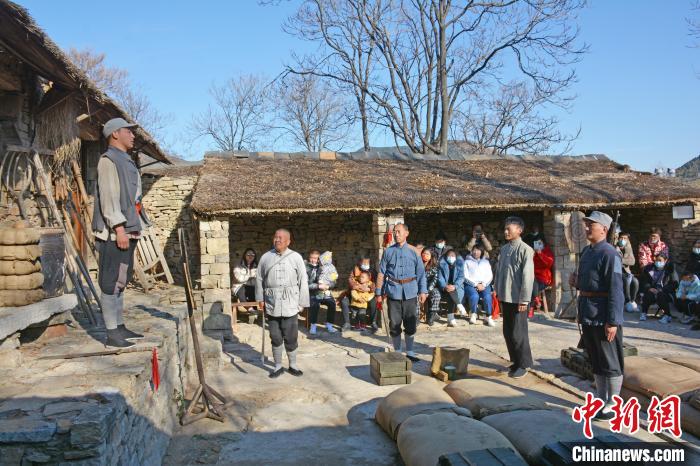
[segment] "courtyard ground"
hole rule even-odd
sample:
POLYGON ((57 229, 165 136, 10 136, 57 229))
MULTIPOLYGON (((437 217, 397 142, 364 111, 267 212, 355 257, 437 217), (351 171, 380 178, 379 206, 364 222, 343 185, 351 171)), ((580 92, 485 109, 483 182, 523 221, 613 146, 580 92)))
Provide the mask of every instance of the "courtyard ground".
MULTIPOLYGON (((210 384, 235 400, 235 405, 227 411, 225 424, 206 419, 181 428, 173 437, 163 465, 207 464, 212 465, 238 464, 243 465, 280 464, 328 465, 385 465, 402 464, 395 444, 373 420, 378 400, 401 386, 377 386, 369 375, 369 353, 385 350, 389 340, 382 334, 366 335, 355 332, 333 335, 323 332, 313 339, 301 334, 298 362, 305 375, 299 379, 286 373, 274 381, 268 378, 271 362, 268 341, 266 366, 261 363, 261 326, 240 323, 235 340, 223 343, 225 359, 207 375, 210 384)), ((414 365, 414 381, 428 375, 434 345, 466 347, 471 349, 469 375, 492 378, 522 388, 552 404, 572 407, 581 403, 578 390, 591 390, 591 382, 581 379, 560 364, 560 350, 577 344, 578 332, 575 322, 548 320, 538 315, 530 321, 530 339, 535 361, 534 370, 523 379, 514 380, 495 372, 508 363, 500 325, 495 328, 486 327, 481 321, 474 326, 461 319, 458 327, 448 329, 443 322, 432 327, 421 324, 416 337, 416 348, 421 361, 414 365)), ((642 356, 699 356, 700 333, 675 322, 668 325, 660 324, 654 319, 639 323, 636 314, 626 314, 625 341, 637 347, 642 356)))

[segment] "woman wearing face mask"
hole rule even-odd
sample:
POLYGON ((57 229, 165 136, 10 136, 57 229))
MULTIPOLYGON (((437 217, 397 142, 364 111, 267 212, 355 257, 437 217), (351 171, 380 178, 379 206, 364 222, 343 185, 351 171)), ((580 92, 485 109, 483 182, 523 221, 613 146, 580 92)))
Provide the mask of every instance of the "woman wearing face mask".
MULTIPOLYGON (((363 256, 355 265, 348 276, 348 290, 344 292, 340 300, 344 322, 342 330, 347 331, 352 328, 350 320, 350 294, 352 290, 356 290, 364 292, 370 291, 375 292, 376 272, 372 266, 370 257, 363 256), (370 286, 360 283, 360 276, 362 272, 370 272, 370 286)), ((367 311, 370 324, 370 330, 373 334, 379 329, 376 320, 377 309, 375 299, 372 299, 367 306, 367 311)), ((360 325, 356 330, 361 330, 364 328, 360 325)))
POLYGON ((687 266, 686 265, 686 270, 690 271, 697 276, 700 277, 700 240, 696 240, 691 250, 691 254, 690 254, 687 266))
POLYGON ((550 248, 545 241, 544 236, 541 235, 533 241, 533 248, 535 252, 533 259, 534 265, 534 270, 535 278, 533 286, 532 303, 532 311, 537 310, 541 307, 540 293, 552 284, 552 269, 554 262, 554 255, 550 248))
POLYGON ((459 310, 461 315, 466 316, 466 310, 462 304, 463 295, 464 291, 463 287, 464 279, 464 263, 462 258, 458 256, 454 250, 449 250, 439 262, 438 285, 440 289, 447 298, 448 304, 448 327, 454 327, 456 323, 454 315, 455 309, 459 310))
POLYGON ((668 259, 667 255, 663 253, 659 253, 654 258, 654 262, 645 267, 641 275, 641 279, 642 307, 639 321, 647 320, 647 311, 652 304, 658 305, 659 309, 654 316, 657 316, 661 313, 660 323, 666 324, 671 321, 670 306, 673 301, 674 297, 679 281, 674 265, 668 259))
POLYGON ((649 239, 639 245, 639 265, 641 269, 643 269, 653 262, 656 255, 661 253, 665 254, 667 258, 670 257, 668 247, 661 239, 662 230, 654 226, 650 231, 649 239))
POLYGON ((616 248, 622 259, 622 263, 623 269, 622 273, 625 298, 625 310, 629 312, 633 312, 637 311, 636 297, 639 289, 639 282, 635 276, 631 273, 631 266, 634 266, 636 262, 630 240, 630 234, 621 232, 616 243, 616 248))
POLYGON ((425 269, 428 294, 428 299, 425 304, 426 314, 426 321, 429 326, 433 326, 434 322, 438 320, 439 316, 441 296, 440 289, 438 285, 438 260, 430 248, 424 248, 421 252, 421 257, 425 269))
MULTIPOLYGON (((447 240, 446 235, 441 230, 435 237, 435 241, 434 246, 430 248, 432 253, 438 261, 443 258, 443 257, 452 247, 447 244, 447 240)), ((420 254, 421 254, 421 251, 416 251, 420 254)))
POLYGON ((465 261, 464 267, 465 279, 464 288, 468 303, 470 307, 470 324, 476 324, 477 318, 479 300, 482 300, 485 314, 484 323, 491 327, 496 326, 491 316, 492 310, 492 290, 493 272, 490 262, 484 258, 484 250, 479 246, 474 246, 465 261))

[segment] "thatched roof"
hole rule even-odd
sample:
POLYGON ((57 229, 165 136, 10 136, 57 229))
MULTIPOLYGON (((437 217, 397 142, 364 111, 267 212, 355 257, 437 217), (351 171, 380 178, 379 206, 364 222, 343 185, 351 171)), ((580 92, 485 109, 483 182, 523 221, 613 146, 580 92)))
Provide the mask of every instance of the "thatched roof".
MULTIPOLYGON (((76 91, 82 99, 87 100, 90 108, 90 118, 100 129, 105 122, 113 117, 121 117, 133 122, 129 115, 114 101, 100 90, 63 52, 34 21, 25 8, 7 0, 0 0, 0 45, 30 67, 41 76, 67 92, 76 91)), ((170 163, 163 150, 148 132, 139 127, 136 131, 136 148, 151 157, 165 163, 170 163)))
POLYGON ((420 155, 405 157, 400 154, 389 160, 358 154, 331 153, 333 157, 316 154, 259 154, 207 155, 192 200, 193 209, 202 214, 249 214, 356 211, 369 212, 398 210, 409 211, 508 210, 517 209, 619 207, 653 205, 672 205, 700 198, 700 190, 676 179, 655 177, 648 173, 637 172, 601 156, 559 157, 533 156, 529 157, 499 156, 464 156, 459 160, 426 160, 420 155))

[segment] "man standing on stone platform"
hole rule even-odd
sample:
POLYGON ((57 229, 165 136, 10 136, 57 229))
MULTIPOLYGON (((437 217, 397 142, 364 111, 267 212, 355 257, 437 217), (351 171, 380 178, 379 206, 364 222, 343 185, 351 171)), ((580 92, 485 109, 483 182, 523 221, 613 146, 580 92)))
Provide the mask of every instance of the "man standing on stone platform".
POLYGON ((289 363, 289 373, 295 376, 300 376, 304 373, 297 367, 296 358, 298 343, 298 312, 310 304, 308 280, 305 264, 300 254, 290 249, 291 235, 287 229, 278 229, 275 233, 273 239, 273 248, 262 256, 258 265, 256 281, 256 299, 262 312, 266 312, 275 366, 274 371, 269 374, 272 379, 278 377, 285 371, 282 366, 283 352, 283 344, 286 351, 289 363))
POLYGON ((504 235, 508 242, 500 248, 495 276, 495 289, 501 306, 503 317, 503 333, 512 365, 508 369, 508 376, 515 378, 522 378, 533 363, 529 342, 527 312, 532 293, 532 289, 534 281, 534 264, 533 260, 534 252, 521 238, 524 228, 524 221, 518 217, 508 217, 505 221, 504 235))
POLYGON ((126 328, 123 320, 124 298, 124 291, 132 276, 134 264, 134 251, 143 229, 151 224, 141 204, 142 192, 140 173, 137 166, 127 152, 133 149, 135 137, 131 128, 138 126, 130 123, 121 118, 114 118, 104 124, 103 133, 108 145, 107 151, 100 157, 97 168, 97 187, 92 226, 99 254, 98 269, 98 281, 101 291, 101 301, 107 336, 105 345, 115 347, 128 347, 134 344, 128 340, 143 338, 143 336, 126 328))
POLYGON ((611 408, 614 404, 612 397, 620 394, 623 379, 624 363, 622 326, 624 321, 623 312, 625 302, 622 278, 622 260, 615 248, 606 241, 612 218, 605 213, 594 211, 584 219, 587 237, 590 244, 583 249, 579 263, 578 271, 570 276, 569 284, 579 290, 577 319, 582 328, 582 340, 592 366, 596 385, 597 397, 606 402, 595 418, 610 419, 615 415, 611 408))
POLYGON ((418 316, 418 303, 424 303, 427 297, 427 286, 424 265, 419 255, 406 241, 410 231, 405 224, 396 224, 393 230, 395 243, 385 250, 380 263, 375 294, 377 305, 381 305, 383 296, 387 296, 390 333, 395 351, 400 351, 401 343, 402 323, 405 336, 405 344, 406 356, 414 362, 418 360, 413 350, 414 336, 417 328, 418 316))

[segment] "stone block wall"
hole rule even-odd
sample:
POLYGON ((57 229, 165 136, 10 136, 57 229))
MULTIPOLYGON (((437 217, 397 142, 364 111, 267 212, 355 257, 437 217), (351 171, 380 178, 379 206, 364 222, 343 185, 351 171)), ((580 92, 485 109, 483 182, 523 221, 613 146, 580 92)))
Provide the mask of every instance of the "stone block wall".
POLYGON ((142 183, 144 195, 143 203, 150 217, 154 224, 155 232, 171 272, 176 283, 182 284, 182 277, 180 269, 180 255, 178 239, 178 228, 185 228, 188 238, 188 248, 193 277, 199 277, 199 263, 198 259, 200 251, 199 233, 190 208, 193 188, 197 178, 196 174, 189 169, 189 173, 176 173, 161 175, 153 175, 147 174, 142 177, 142 183))
POLYGON ((374 246, 374 254, 373 259, 376 259, 376 265, 380 261, 384 251, 385 235, 390 228, 398 223, 405 223, 405 221, 403 213, 392 213, 390 214, 374 214, 372 218, 372 231, 374 246))
POLYGON ((340 277, 346 277, 360 255, 369 254, 374 258, 375 242, 373 237, 372 216, 368 214, 331 214, 313 215, 250 217, 233 217, 229 218, 231 267, 240 263, 244 250, 249 247, 254 248, 259 257, 272 247, 272 236, 277 228, 287 228, 292 232, 293 238, 290 248, 298 252, 306 259, 310 249, 315 248, 321 251, 329 250, 333 252, 333 258, 340 277))
POLYGON ((203 330, 231 330, 231 278, 229 244, 229 236, 230 228, 228 218, 199 218, 200 274, 200 285, 203 291, 202 322, 203 330))

